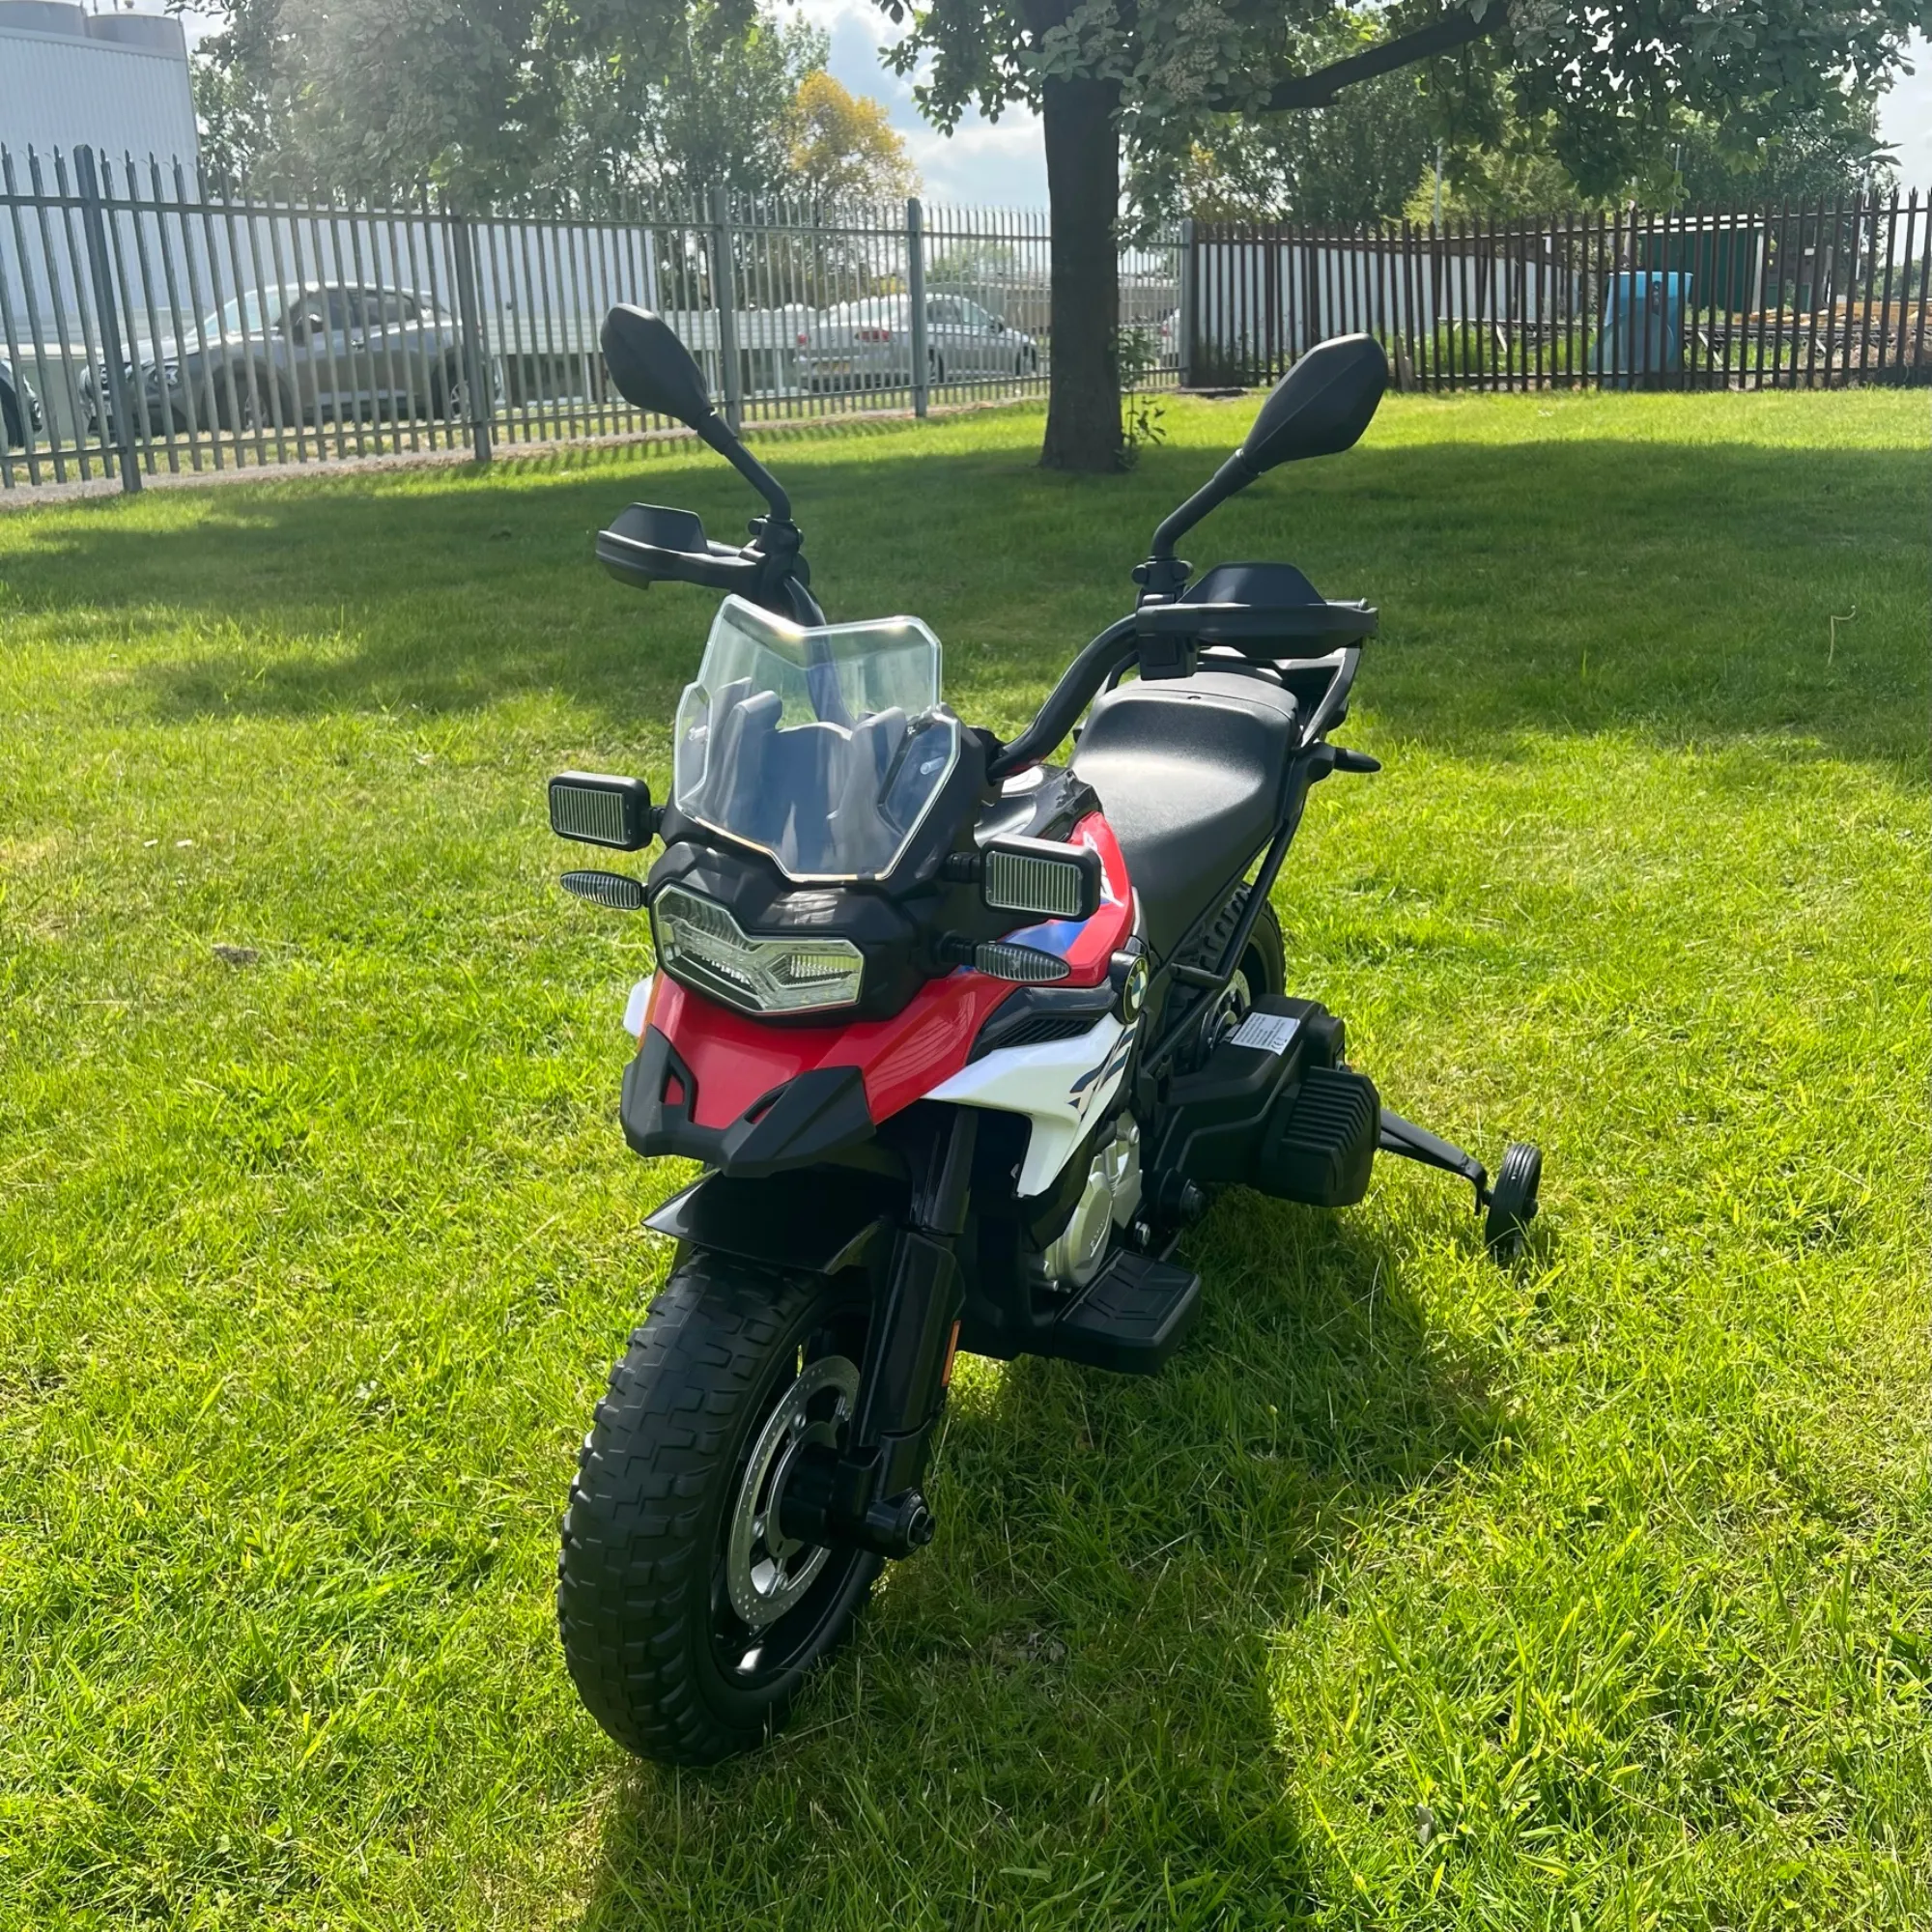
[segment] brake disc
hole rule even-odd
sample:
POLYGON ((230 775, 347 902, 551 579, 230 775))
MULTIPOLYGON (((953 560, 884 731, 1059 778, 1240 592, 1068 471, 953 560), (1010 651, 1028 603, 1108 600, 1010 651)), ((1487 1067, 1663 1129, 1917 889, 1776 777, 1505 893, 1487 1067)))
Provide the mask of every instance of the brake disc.
POLYGON ((828 1355, 812 1360, 780 1396, 752 1448, 729 1520, 725 1552, 725 1588, 734 1613, 753 1631, 765 1629, 795 1607, 820 1574, 831 1553, 828 1548, 787 1538, 780 1520, 780 1504, 788 1476, 801 1451, 811 1445, 837 1447, 839 1425, 848 1420, 857 1399, 859 1367, 845 1356, 828 1355))

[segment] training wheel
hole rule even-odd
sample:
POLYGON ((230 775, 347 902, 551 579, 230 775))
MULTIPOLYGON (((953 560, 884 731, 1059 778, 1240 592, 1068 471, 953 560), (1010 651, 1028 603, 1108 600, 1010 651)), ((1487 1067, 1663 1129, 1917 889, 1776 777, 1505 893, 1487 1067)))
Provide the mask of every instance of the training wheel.
POLYGON ((1530 1143, 1511 1143, 1505 1151, 1491 1194, 1485 1229, 1486 1243, 1492 1256, 1503 1263, 1515 1260, 1524 1248, 1529 1225, 1537 1213, 1542 1162, 1541 1149, 1530 1143))

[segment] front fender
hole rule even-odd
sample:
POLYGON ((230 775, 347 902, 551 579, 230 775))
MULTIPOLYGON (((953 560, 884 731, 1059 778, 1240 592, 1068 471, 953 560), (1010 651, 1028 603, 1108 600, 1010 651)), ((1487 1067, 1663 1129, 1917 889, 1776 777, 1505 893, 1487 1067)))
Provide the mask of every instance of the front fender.
POLYGON ((663 1205, 645 1220, 646 1227, 693 1245, 770 1266, 831 1275, 853 1266, 877 1266, 890 1255, 893 1230, 905 1209, 907 1187, 878 1175, 837 1168, 815 1168, 750 1180, 714 1173, 663 1205))

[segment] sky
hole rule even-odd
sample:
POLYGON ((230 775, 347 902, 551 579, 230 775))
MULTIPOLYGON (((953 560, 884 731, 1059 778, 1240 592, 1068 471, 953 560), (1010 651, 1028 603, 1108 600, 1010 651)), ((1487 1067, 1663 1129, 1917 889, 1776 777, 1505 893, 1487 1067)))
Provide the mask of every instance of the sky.
POLYGON ((878 99, 889 108, 893 126, 901 132, 923 178, 924 197, 930 202, 1003 207, 1044 208, 1047 198, 1043 146, 1038 122, 1021 103, 1009 106, 996 124, 969 112, 952 136, 943 135, 923 121, 913 101, 912 83, 883 67, 877 49, 898 32, 873 0, 796 0, 795 14, 825 29, 832 39, 828 70, 850 92, 878 99))

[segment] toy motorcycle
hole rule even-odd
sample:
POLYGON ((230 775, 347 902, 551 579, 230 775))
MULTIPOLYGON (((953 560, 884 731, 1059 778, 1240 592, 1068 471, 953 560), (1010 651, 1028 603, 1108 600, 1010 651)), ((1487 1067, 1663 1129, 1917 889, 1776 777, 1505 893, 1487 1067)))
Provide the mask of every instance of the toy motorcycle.
POLYGON ((1492 1249, 1513 1252, 1536 1210, 1540 1153, 1511 1145, 1492 1187, 1480 1162, 1381 1107, 1375 1083, 1346 1062, 1342 1021, 1285 986, 1283 941, 1268 898, 1314 783, 1378 763, 1333 742, 1376 611, 1324 599, 1288 563, 1220 564, 1195 579, 1175 545, 1212 507, 1278 465, 1352 446, 1386 386, 1383 352, 1366 335, 1328 341, 1305 355, 1266 400, 1243 446, 1155 531, 1135 609, 1081 649, 1030 725, 1009 743, 961 722, 942 700, 940 640, 912 616, 830 625, 814 597, 786 493, 713 412, 698 369, 661 318, 619 306, 602 332, 611 377, 635 406, 681 419, 736 467, 769 505, 742 549, 709 542, 693 513, 634 503, 597 540, 601 562, 631 584, 681 580, 726 593, 676 716, 670 800, 659 808, 639 780, 570 773, 550 781, 551 825, 562 837, 627 852, 664 841, 648 878, 573 871, 563 885, 601 906, 650 912, 658 972, 633 991, 620 1120, 637 1153, 697 1160, 706 1172, 647 1222, 678 1241, 675 1264, 597 1407, 564 1518, 557 1604, 567 1663, 588 1708, 617 1743, 667 1763, 707 1763, 770 1735, 804 1678, 845 1635, 883 1565, 931 1541, 935 1524, 921 1485, 958 1350, 1151 1374, 1179 1345, 1201 1299, 1201 1280, 1172 1257, 1180 1235, 1228 1185, 1335 1208, 1361 1200, 1378 1149, 1435 1165, 1472 1182, 1492 1249), (1048 761, 1085 717, 1071 758, 1048 761))

